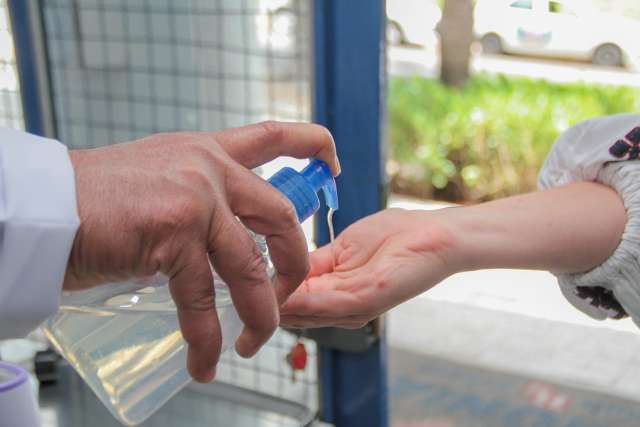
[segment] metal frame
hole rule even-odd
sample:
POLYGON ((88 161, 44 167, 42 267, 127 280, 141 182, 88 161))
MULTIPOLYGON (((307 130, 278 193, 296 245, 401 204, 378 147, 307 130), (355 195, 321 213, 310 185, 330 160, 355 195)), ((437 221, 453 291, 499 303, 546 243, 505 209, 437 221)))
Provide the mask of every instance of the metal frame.
MULTIPOLYGON (((385 26, 385 0, 316 0, 314 7, 314 39, 315 59, 314 120, 330 129, 335 138, 343 172, 337 181, 341 207, 334 217, 334 225, 338 233, 356 220, 380 210, 386 204, 386 180, 384 171, 386 87, 384 30, 385 26)), ((321 407, 323 420, 333 423, 338 427, 384 427, 388 425, 386 343, 383 330, 379 337, 366 351, 350 352, 323 347, 320 353, 321 407)), ((328 232, 322 212, 316 219, 317 244, 328 243, 328 232)))
POLYGON ((17 66, 20 84, 20 89, 24 114, 25 128, 28 132, 42 136, 55 137, 56 133, 50 91, 47 61, 42 29, 43 27, 38 0, 7 0, 14 39, 17 66))

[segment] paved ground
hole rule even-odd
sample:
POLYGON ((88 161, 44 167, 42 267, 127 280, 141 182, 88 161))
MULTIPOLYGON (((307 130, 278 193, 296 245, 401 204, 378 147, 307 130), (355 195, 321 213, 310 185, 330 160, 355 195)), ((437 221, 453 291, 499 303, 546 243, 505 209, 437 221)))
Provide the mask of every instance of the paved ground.
POLYGON ((391 363, 391 379, 390 390, 393 427, 636 427, 640 422, 640 406, 633 402, 614 398, 601 393, 594 393, 519 376, 511 375, 456 363, 433 357, 426 358, 419 354, 392 348, 390 357, 391 363))
MULTIPOLYGON (((560 294, 554 278, 549 273, 519 270, 487 270, 453 276, 425 294, 392 310, 388 317, 388 334, 391 351, 391 375, 394 427, 483 427, 543 426, 547 427, 640 426, 640 333, 630 320, 596 322, 571 307, 560 294), (565 399, 572 403, 560 405, 565 399)), ((414 209, 435 209, 443 205, 394 196, 390 200, 390 206, 414 209)))

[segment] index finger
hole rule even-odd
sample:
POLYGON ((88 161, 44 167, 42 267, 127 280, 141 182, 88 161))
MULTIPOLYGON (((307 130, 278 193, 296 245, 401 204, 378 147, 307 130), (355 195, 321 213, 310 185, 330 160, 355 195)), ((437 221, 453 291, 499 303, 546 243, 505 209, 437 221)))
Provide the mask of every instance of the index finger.
POLYGON ((226 152, 237 162, 248 168, 254 168, 281 156, 288 156, 300 159, 316 158, 328 164, 334 176, 338 176, 341 171, 334 141, 330 132, 324 127, 316 124, 288 122, 267 121, 260 123, 226 130, 216 134, 216 139, 226 152))
POLYGON ((276 293, 280 304, 299 286, 309 272, 308 250, 305 236, 298 221, 295 209, 289 200, 271 185, 246 169, 239 168, 227 181, 227 188, 229 204, 234 214, 240 218, 245 225, 256 233, 265 236, 271 259, 277 272, 276 293))

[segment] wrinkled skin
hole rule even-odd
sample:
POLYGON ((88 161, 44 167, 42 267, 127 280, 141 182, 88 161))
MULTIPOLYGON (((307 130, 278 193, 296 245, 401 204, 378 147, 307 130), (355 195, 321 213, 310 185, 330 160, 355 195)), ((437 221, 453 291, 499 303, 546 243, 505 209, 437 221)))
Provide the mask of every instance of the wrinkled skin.
POLYGON ((283 195, 249 170, 284 154, 300 158, 316 157, 327 162, 335 175, 340 171, 332 136, 325 128, 311 124, 266 122, 257 125, 211 133, 171 133, 154 135, 137 141, 90 150, 70 151, 75 172, 77 200, 81 224, 73 245, 64 282, 64 290, 76 290, 124 279, 149 276, 160 272, 170 277, 170 290, 177 307, 182 333, 189 346, 188 370, 197 381, 209 381, 214 377, 221 346, 221 333, 215 309, 210 262, 229 286, 232 299, 246 327, 236 344, 237 352, 246 357, 254 355, 273 333, 279 322, 278 304, 284 302, 306 276, 309 264, 306 241, 291 204, 283 195), (272 259, 278 271, 275 289, 270 281, 259 250, 243 225, 255 232, 266 236, 272 259))

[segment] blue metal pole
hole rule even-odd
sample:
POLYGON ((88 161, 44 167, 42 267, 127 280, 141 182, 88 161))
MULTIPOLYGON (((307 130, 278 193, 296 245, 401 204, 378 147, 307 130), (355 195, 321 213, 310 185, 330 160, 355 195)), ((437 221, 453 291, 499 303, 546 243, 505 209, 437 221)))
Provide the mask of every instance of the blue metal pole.
MULTIPOLYGON (((384 146, 386 98, 386 83, 384 40, 385 30, 385 0, 316 0, 314 8, 315 97, 314 102, 314 120, 330 129, 334 135, 342 167, 342 174, 337 181, 341 208, 334 216, 334 225, 338 233, 352 223, 383 208, 386 202, 386 180, 384 172, 384 146)), ((329 349, 320 349, 321 409, 323 419, 340 427, 388 427, 386 339, 382 338, 365 352, 345 352, 329 349)), ((328 243, 328 232, 322 212, 316 219, 316 240, 319 245, 328 243)))
POLYGON ((17 68, 19 77, 21 96, 26 129, 30 133, 49 137, 51 132, 47 130, 45 104, 44 100, 48 98, 41 75, 42 70, 38 70, 39 64, 37 46, 36 30, 40 31, 40 22, 34 22, 34 17, 40 15, 31 9, 38 7, 37 1, 29 0, 8 0, 8 6, 15 47, 17 68))

